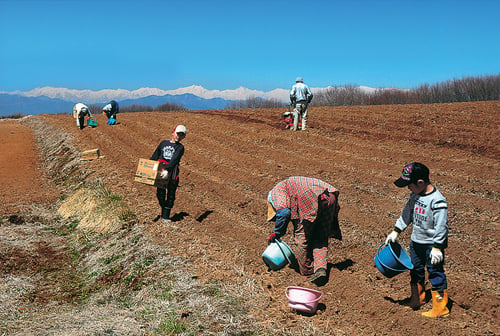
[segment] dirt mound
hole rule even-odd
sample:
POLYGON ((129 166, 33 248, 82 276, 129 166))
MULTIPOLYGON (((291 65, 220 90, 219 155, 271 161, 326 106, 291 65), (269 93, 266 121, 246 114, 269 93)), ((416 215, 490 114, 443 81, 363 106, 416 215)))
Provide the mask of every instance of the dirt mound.
MULTIPOLYGON (((43 115, 38 117, 71 136, 80 151, 98 147, 105 157, 85 163, 89 178, 98 178, 116 194, 121 195, 138 217, 141 225, 180 257, 192 263, 191 271, 206 284, 219 283, 247 300, 236 304, 250 307, 257 333, 271 327, 280 335, 306 334, 323 335, 394 334, 459 335, 494 334, 498 332, 497 233, 499 214, 499 150, 500 101, 473 103, 310 108, 310 129, 300 132, 283 130, 280 119, 283 111, 275 109, 170 112, 166 113, 124 113, 119 115, 117 125, 108 127, 98 115, 98 127, 78 130, 71 115, 43 115), (372 264, 375 251, 393 226, 408 196, 408 191, 396 188, 392 183, 405 163, 410 161, 424 162, 431 168, 431 179, 447 198, 450 210, 450 234, 446 265, 452 309, 449 317, 435 320, 425 318, 399 304, 409 293, 409 277, 407 273, 390 279, 383 277, 372 264), (273 226, 265 222, 265 195, 278 181, 293 175, 317 177, 340 189, 340 223, 344 237, 343 242, 331 241, 327 285, 316 287, 291 269, 269 273, 260 257, 273 226), (189 131, 185 141, 186 153, 181 164, 181 182, 173 211, 174 221, 170 227, 155 221, 159 212, 153 188, 132 181, 139 158, 148 158, 161 140, 169 137, 173 126, 185 123, 189 131), (319 288, 324 294, 316 316, 305 316, 289 311, 284 293, 290 285, 319 288)), ((399 236, 403 246, 408 247, 410 231, 399 236)), ((289 234, 284 238, 293 247, 289 234)))

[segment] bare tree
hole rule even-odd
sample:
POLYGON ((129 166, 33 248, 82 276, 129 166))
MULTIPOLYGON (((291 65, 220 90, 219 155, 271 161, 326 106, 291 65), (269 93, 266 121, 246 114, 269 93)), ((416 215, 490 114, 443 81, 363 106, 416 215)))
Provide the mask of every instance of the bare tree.
POLYGON ((120 112, 149 112, 153 111, 153 107, 152 107, 148 105, 132 104, 133 105, 125 106, 120 106, 120 112))
POLYGON ((187 108, 182 105, 175 103, 167 102, 167 103, 160 105, 159 105, 153 110, 158 111, 181 111, 188 110, 187 108))
POLYGON ((285 107, 288 105, 283 102, 276 99, 265 99, 258 97, 249 97, 248 99, 244 100, 233 101, 226 106, 225 109, 233 109, 254 108, 278 108, 285 107))
POLYGON ((339 86, 334 86, 325 90, 321 91, 315 95, 315 105, 322 106, 357 105, 403 104, 421 103, 419 104, 474 101, 500 100, 500 74, 498 75, 476 77, 467 77, 460 79, 455 79, 434 84, 423 84, 416 88, 407 90, 397 89, 378 89, 373 92, 364 92, 358 87, 353 85, 339 86))
POLYGON ((88 106, 89 108, 89 110, 91 114, 95 114, 102 113, 102 107, 100 105, 96 104, 92 104, 88 106))

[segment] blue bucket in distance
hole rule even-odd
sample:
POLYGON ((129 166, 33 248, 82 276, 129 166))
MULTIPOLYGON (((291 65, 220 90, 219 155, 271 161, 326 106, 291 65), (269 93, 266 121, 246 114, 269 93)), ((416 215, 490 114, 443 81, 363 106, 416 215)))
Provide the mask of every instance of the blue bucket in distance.
POLYGON ((404 249, 396 242, 392 243, 392 242, 384 247, 383 248, 384 244, 382 244, 378 247, 377 252, 374 258, 375 265, 380 272, 386 277, 391 278, 399 274, 409 270, 413 269, 413 265, 410 257, 404 249))

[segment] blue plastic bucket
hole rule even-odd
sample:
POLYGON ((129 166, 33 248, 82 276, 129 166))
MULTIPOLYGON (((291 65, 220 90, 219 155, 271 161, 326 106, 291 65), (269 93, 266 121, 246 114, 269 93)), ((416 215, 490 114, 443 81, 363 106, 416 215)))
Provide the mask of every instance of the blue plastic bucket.
POLYGON ((110 117, 107 122, 108 125, 115 125, 116 123, 116 119, 112 117, 110 117))
POLYGON ((277 239, 269 244, 265 250, 262 255, 264 262, 271 270, 278 270, 290 263, 293 255, 293 253, 291 249, 286 243, 282 241, 277 239))
POLYGON ((384 244, 382 244, 378 247, 377 252, 374 258, 374 261, 377 268, 382 274, 389 278, 391 278, 405 271, 413 269, 413 265, 410 257, 404 249, 396 242, 392 243, 392 242, 384 247, 383 248, 384 244))

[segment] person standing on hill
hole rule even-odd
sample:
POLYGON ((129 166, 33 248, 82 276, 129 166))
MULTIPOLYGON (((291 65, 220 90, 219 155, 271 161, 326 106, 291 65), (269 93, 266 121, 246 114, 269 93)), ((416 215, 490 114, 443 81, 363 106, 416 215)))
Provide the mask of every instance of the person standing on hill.
POLYGON ((116 122, 116 114, 119 113, 119 107, 118 103, 114 100, 112 100, 102 108, 103 112, 103 113, 108 119, 108 124, 113 126, 116 122))
POLYGON ((445 197, 430 183, 429 170, 425 165, 418 162, 413 162, 403 166, 402 175, 393 183, 398 187, 408 187, 411 193, 401 215, 396 222, 393 230, 387 237, 385 243, 395 242, 399 234, 413 223, 410 246, 410 257, 414 267, 410 272, 410 279, 411 295, 409 305, 412 309, 417 310, 425 303, 425 268, 427 268, 429 281, 432 286, 432 310, 421 313, 424 316, 433 318, 449 314, 448 304, 447 279, 444 269, 444 251, 448 244, 448 206, 445 197))
POLYGON ((171 140, 164 140, 160 142, 150 159, 161 162, 164 170, 160 173, 162 178, 167 178, 168 180, 167 188, 157 188, 157 197, 161 210, 161 219, 166 223, 172 222, 171 221, 170 217, 176 196, 176 191, 179 184, 179 167, 180 161, 184 153, 184 145, 180 143, 185 137, 187 133, 187 128, 183 125, 177 125, 173 131, 171 140))
POLYGON ((73 110, 73 116, 76 120, 76 125, 82 130, 85 126, 85 116, 91 116, 90 112, 88 108, 85 104, 81 103, 78 103, 74 105, 73 110))
POLYGON ((275 226, 273 232, 269 238, 268 243, 275 241, 286 234, 288 223, 293 222, 295 241, 298 247, 295 254, 298 264, 300 274, 308 276, 309 281, 319 283, 325 281, 327 277, 328 238, 332 237, 341 240, 342 236, 338 220, 338 213, 340 209, 338 200, 339 192, 335 187, 319 179, 299 176, 294 176, 280 182, 269 191, 267 200, 268 208, 267 221, 275 221, 275 226))
POLYGON ((292 87, 290 94, 290 100, 293 107, 294 105, 293 115, 294 113, 294 123, 292 129, 294 131, 298 130, 299 122, 299 118, 302 119, 302 125, 301 129, 305 131, 308 117, 308 105, 312 102, 313 95, 310 89, 307 85, 303 83, 302 77, 296 77, 296 83, 292 87))

